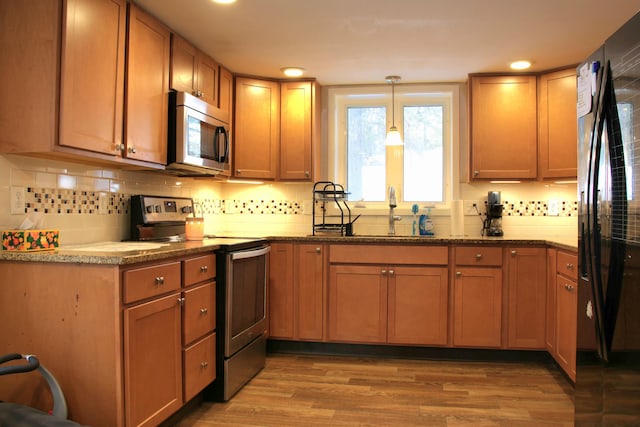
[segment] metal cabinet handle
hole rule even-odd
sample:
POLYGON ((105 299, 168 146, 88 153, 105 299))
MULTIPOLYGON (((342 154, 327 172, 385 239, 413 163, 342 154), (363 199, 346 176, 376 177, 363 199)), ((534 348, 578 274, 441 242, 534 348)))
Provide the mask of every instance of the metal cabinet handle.
POLYGON ((310 177, 310 173, 309 171, 305 171, 304 173, 305 177, 308 177, 306 178, 310 177))
POLYGON ((567 262, 566 267, 569 270, 573 270, 574 266, 573 264, 569 263, 568 264, 567 262))
POLYGON ((115 144, 114 151, 118 151, 121 152, 125 150, 125 146, 124 143, 118 143, 120 144, 115 144))
POLYGON ((129 153, 134 154, 136 153, 136 148, 132 146, 133 147, 129 147, 128 150, 129 153))
POLYGON ((200 311, 201 315, 205 315, 208 314, 208 308, 201 308, 200 311))
POLYGON ((387 270, 386 269, 382 269, 381 272, 382 275, 386 275, 387 274, 387 270))
POLYGON ((202 273, 206 273, 208 270, 208 266, 205 265, 200 267, 200 272, 202 273))
POLYGON ((184 306, 185 300, 185 298, 177 298, 177 301, 178 305, 183 306, 184 306))
POLYGON ((458 271, 455 273, 456 277, 459 277, 463 274, 459 271, 458 271))
POLYGON ((200 366, 202 370, 203 369, 206 369, 208 367, 208 363, 206 362, 201 362, 200 366))
POLYGON ((517 251, 516 250, 512 250, 511 253, 511 255, 515 256, 516 254, 517 256, 517 251))
POLYGON ((567 291, 572 292, 574 290, 574 286, 569 284, 565 284, 564 286, 567 291))
POLYGON ((478 176, 479 175, 479 171, 478 170, 474 170, 474 176, 478 176))
POLYGON ((319 254, 321 253, 321 249, 320 247, 316 247, 315 250, 315 252, 319 254))
POLYGON ((478 260, 482 259, 482 254, 479 253, 475 255, 476 260, 478 260))
POLYGON ((241 170, 240 169, 236 169, 236 173, 237 175, 241 174, 241 170))
POLYGON ((159 276, 155 278, 155 285, 163 285, 165 284, 165 280, 163 276, 159 276))
POLYGON ((396 272, 392 269, 389 270, 389 275, 394 275, 395 273, 396 272))

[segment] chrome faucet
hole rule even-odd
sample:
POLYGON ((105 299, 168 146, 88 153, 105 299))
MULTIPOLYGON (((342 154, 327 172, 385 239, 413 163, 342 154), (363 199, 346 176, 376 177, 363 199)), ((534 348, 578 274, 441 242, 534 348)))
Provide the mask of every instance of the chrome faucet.
POLYGON ((401 220, 401 216, 394 215, 394 209, 397 205, 395 191, 394 187, 390 185, 389 192, 389 224, 388 235, 395 235, 395 222, 401 220))

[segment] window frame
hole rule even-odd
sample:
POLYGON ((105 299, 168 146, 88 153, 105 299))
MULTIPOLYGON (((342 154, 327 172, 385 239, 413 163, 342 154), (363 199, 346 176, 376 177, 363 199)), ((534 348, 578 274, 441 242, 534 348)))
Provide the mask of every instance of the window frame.
MULTIPOLYGON (((404 84, 395 86, 395 124, 403 136, 404 128, 403 106, 425 105, 425 100, 431 100, 437 105, 444 105, 443 146, 444 159, 443 170, 443 201, 439 203, 421 201, 417 203, 421 207, 449 208, 451 203, 459 193, 460 171, 459 167, 460 151, 460 84, 404 84)), ((329 87, 327 91, 328 99, 328 126, 327 175, 329 180, 346 185, 347 179, 347 137, 346 124, 348 107, 381 106, 387 108, 386 123, 387 130, 392 124, 391 91, 389 85, 363 85, 359 86, 343 86, 329 87)), ((372 213, 388 211, 389 165, 386 167, 386 197, 384 202, 350 201, 357 208, 363 208, 372 213)), ((405 202, 403 195, 403 181, 401 176, 393 181, 398 197, 398 208, 410 210, 413 202, 405 202)), ((386 147, 387 158, 399 150, 403 154, 403 147, 386 147)))

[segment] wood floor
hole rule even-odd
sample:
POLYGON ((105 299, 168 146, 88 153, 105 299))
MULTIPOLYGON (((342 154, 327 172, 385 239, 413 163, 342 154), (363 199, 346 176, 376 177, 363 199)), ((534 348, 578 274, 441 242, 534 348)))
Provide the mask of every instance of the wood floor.
POLYGON ((540 362, 512 363, 409 360, 350 357, 286 355, 278 354, 268 356, 265 368, 229 402, 223 403, 204 402, 176 425, 183 427, 234 426, 477 426, 573 426, 573 406, 571 388, 554 366, 540 362))

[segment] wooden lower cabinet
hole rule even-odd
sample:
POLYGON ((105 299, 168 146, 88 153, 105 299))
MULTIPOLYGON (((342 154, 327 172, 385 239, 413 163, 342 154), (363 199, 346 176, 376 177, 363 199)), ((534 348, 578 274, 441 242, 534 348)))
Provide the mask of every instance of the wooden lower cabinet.
POLYGON ((545 247, 506 247, 506 261, 508 280, 508 300, 507 305, 508 309, 507 328, 507 348, 514 349, 523 349, 540 350, 545 348, 546 293, 546 284, 547 278, 546 269, 547 263, 545 247))
POLYGON ((576 282, 568 279, 562 275, 558 275, 556 283, 556 340, 557 338, 556 347, 555 359, 571 379, 575 381, 576 375, 577 316, 577 287, 576 282))
POLYGON ((348 265, 331 265, 329 275, 329 333, 328 337, 330 341, 337 341, 371 343, 385 343, 387 338, 387 273, 384 267, 376 266, 348 265))
POLYGON ((275 243, 271 245, 270 262, 269 293, 269 336, 275 339, 321 341, 326 340, 325 311, 326 307, 325 264, 325 246, 321 244, 287 243, 275 243))
MULTIPOLYGON (((215 255, 209 254, 122 266, 114 265, 43 262, 0 262, 0 321, 4 326, 0 348, 0 354, 19 352, 33 354, 53 373, 64 392, 70 420, 96 427, 157 426, 178 410, 215 378, 215 255)), ((46 411, 51 408, 48 388, 39 375, 9 375, 0 380, 0 400, 20 403, 46 411)))
POLYGON ((183 404, 182 387, 182 361, 180 292, 124 309, 124 349, 126 426, 153 426, 158 424, 180 408, 183 404))
POLYGON ((330 256, 332 263, 329 268, 329 341, 344 342, 379 343, 414 345, 447 345, 448 303, 449 289, 446 247, 349 246, 341 247, 332 244, 330 256), (386 264, 377 263, 385 257, 394 263, 386 264), (350 263, 341 264, 342 260, 350 263), (428 265, 430 263, 444 266, 428 265))
POLYGON ((469 347, 501 347, 502 299, 502 268, 479 268, 463 267, 456 269, 455 278, 453 285, 453 309, 454 313, 453 328, 453 345, 469 347))

